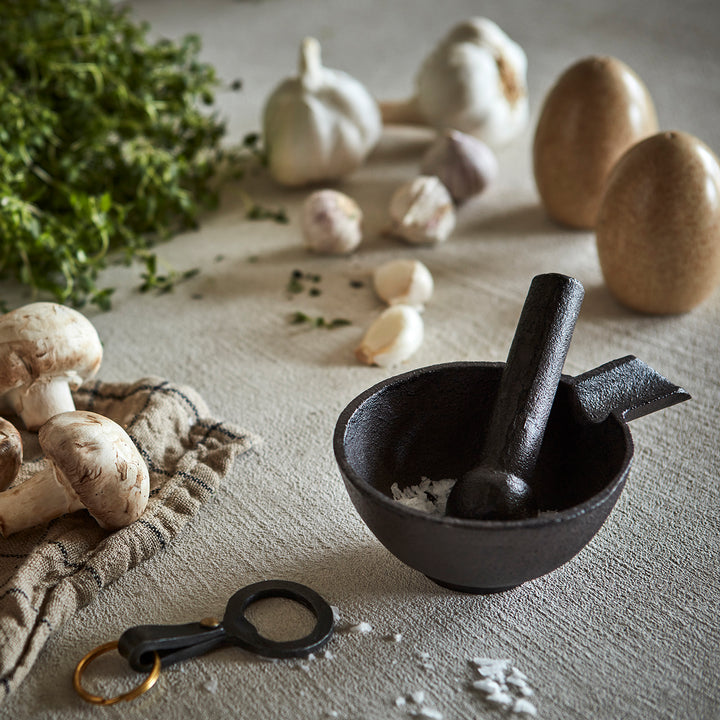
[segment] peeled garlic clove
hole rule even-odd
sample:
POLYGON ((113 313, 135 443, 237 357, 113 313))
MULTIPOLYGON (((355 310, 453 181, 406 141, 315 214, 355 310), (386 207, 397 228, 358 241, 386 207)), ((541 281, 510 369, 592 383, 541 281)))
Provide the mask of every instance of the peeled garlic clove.
POLYGON ((421 170, 424 175, 436 175, 449 191, 455 203, 459 204, 484 191, 497 175, 498 165, 494 152, 483 142, 474 137, 456 130, 445 130, 429 148, 422 160, 421 170))
POLYGON ((421 316, 418 311, 408 305, 398 304, 387 309, 372 323, 355 352, 359 361, 367 364, 388 367, 401 363, 410 358, 420 347, 424 338, 424 324, 421 316))
POLYGON ((399 259, 387 262, 376 269, 373 278, 375 290, 380 298, 391 305, 400 304, 406 304, 412 306, 420 311, 424 305, 432 296, 434 285, 432 275, 426 266, 420 261, 408 259, 399 259))
POLYGON ((455 228, 456 218, 452 197, 438 177, 422 175, 401 185, 394 193, 391 199, 389 211, 393 222, 391 232, 412 243, 419 244, 431 244, 445 241, 455 228))
POLYGON ((493 147, 498 147, 511 141, 526 128, 529 116, 527 89, 527 58, 522 48, 508 37, 498 25, 485 18, 473 18, 456 25, 424 60, 415 79, 415 94, 408 101, 380 103, 384 123, 426 124, 440 129, 452 128, 474 135, 493 147))
POLYGON ((304 241, 307 248, 318 253, 333 254, 344 254, 352 252, 360 244, 362 237, 361 223, 363 215, 361 209, 353 199, 341 192, 329 189, 325 189, 314 192, 308 196, 303 205, 301 223, 304 241))

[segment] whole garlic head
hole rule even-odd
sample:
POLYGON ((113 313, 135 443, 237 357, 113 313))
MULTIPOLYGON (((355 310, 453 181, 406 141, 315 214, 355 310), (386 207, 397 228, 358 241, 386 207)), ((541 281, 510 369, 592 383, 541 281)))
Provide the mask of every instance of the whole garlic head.
POLYGON ((361 209, 353 199, 341 192, 330 189, 322 189, 309 195, 303 205, 301 222, 303 235, 306 247, 316 252, 328 254, 343 254, 352 252, 360 244, 362 237, 361 225, 363 216, 361 209))
POLYGON ((410 358, 420 347, 424 338, 424 324, 421 316, 417 310, 407 305, 398 304, 384 310, 369 327, 355 353, 359 361, 371 365, 377 365, 381 367, 389 367, 403 362, 410 358))
POLYGON ((527 58, 521 47, 513 41, 493 22, 485 18, 472 18, 454 27, 423 62, 415 79, 415 95, 405 103, 388 103, 383 105, 383 120, 388 123, 399 122, 424 123, 441 129, 452 128, 475 136, 495 148, 511 142, 527 125, 529 114, 527 91, 527 58))
POLYGON ((457 130, 448 129, 442 132, 428 150, 422 160, 421 171, 424 175, 436 175, 448 189, 455 203, 460 204, 471 197, 482 193, 497 175, 498 165, 494 152, 483 142, 472 136, 457 130))
POLYGON ((271 176, 280 184, 294 186, 341 178, 361 165, 380 137, 382 124, 377 103, 359 81, 344 72, 322 67, 320 45, 315 38, 306 38, 301 45, 299 75, 285 80, 272 92, 266 103, 263 114, 263 133, 271 176))
POLYGON ((375 270, 373 277, 374 288, 379 297, 390 305, 401 304, 409 305, 421 311, 425 303, 431 298, 434 288, 434 283, 432 275, 427 267, 421 261, 410 259, 398 259, 386 262, 375 270))
POLYGON ((438 177, 422 175, 403 184, 392 194, 389 211, 392 221, 391 232, 414 244, 431 244, 445 241, 455 228, 456 218, 452 197, 438 177))

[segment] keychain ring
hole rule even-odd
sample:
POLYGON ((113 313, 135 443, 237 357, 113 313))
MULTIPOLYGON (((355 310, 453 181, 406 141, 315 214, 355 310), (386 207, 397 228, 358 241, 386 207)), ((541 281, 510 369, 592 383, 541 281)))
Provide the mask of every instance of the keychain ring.
POLYGON ((97 647, 85 655, 77 664, 73 677, 73 685, 77 693, 87 702, 105 706, 114 704, 121 701, 130 701, 150 690, 159 678, 161 667, 161 660, 157 652, 154 653, 154 663, 148 675, 142 683, 128 692, 111 698, 106 698, 91 694, 82 687, 81 682, 82 675, 89 664, 102 654, 112 651, 118 647, 118 641, 111 641, 97 647))

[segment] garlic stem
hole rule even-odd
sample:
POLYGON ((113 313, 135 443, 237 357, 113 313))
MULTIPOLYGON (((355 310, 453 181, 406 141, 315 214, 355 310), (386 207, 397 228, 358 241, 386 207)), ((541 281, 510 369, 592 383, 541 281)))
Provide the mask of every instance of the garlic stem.
POLYGON ((427 126, 427 121, 421 112, 416 97, 413 97, 409 99, 400 101, 383 101, 379 102, 380 111, 383 123, 387 125, 418 125, 427 126))
POLYGON ((315 38, 307 37, 302 42, 300 51, 299 72, 304 86, 309 90, 315 90, 320 86, 322 73, 321 46, 315 38))
POLYGON ((18 486, 0 493, 0 531, 4 537, 23 530, 49 521, 64 514, 74 512, 84 508, 82 501, 56 479, 56 469, 48 463, 48 466, 18 486))

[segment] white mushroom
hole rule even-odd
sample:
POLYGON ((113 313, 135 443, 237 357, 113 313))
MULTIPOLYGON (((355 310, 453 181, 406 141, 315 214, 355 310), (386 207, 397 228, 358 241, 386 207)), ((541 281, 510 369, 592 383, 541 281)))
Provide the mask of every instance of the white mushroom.
POLYGON ((12 423, 3 418, 0 418, 0 491, 4 490, 10 485, 17 475, 22 463, 23 448, 21 435, 12 423))
POLYGON ((95 328, 81 313, 62 305, 46 302, 38 302, 21 307, 0 317, 0 395, 4 395, 6 402, 24 422, 28 430, 35 431, 53 415, 75 409, 71 391, 96 374, 102 360, 102 346, 95 328))
POLYGON ((145 509, 149 494, 149 476, 147 467, 135 445, 127 434, 118 424, 106 417, 89 411, 74 411, 56 415, 40 428, 39 441, 46 458, 47 467, 16 487, 0 494, 0 532, 6 536, 48 521, 66 513, 87 509, 101 527, 110 530, 121 528, 135 521, 145 509))

